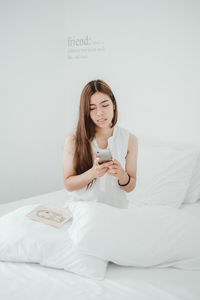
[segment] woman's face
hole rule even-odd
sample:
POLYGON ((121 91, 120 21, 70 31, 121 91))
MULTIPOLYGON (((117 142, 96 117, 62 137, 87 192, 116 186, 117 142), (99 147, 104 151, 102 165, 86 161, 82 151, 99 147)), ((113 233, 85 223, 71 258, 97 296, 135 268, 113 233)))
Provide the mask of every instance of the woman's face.
POLYGON ((97 92, 91 96, 90 103, 90 117, 95 125, 102 128, 109 127, 112 121, 114 114, 114 107, 112 101, 109 96, 105 94, 100 92, 97 92))

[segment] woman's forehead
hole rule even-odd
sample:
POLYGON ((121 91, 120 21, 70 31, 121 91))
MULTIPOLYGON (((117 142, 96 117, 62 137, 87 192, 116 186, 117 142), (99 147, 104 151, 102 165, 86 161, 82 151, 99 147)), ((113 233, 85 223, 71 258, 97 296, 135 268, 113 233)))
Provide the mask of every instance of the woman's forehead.
POLYGON ((90 100, 90 104, 94 104, 97 105, 101 103, 107 101, 105 102, 110 101, 111 101, 110 97, 106 94, 99 92, 97 92, 91 96, 90 100))

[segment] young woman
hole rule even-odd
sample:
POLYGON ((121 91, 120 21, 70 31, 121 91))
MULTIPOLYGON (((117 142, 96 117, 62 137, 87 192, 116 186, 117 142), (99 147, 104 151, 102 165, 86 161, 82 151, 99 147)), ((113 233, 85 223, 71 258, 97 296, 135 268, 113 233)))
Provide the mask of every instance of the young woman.
POLYGON ((79 112, 79 118, 75 134, 71 133, 66 136, 63 149, 63 169, 64 185, 67 190, 72 192, 74 199, 78 199, 104 202, 113 206, 124 208, 128 207, 128 201, 125 193, 132 191, 136 185, 136 176, 137 160, 138 144, 136 136, 125 129, 116 125, 118 116, 118 112, 116 100, 110 87, 103 80, 94 80, 85 85, 81 94, 79 112), (96 155, 96 151, 109 148, 112 154, 112 160, 101 164, 98 163, 99 159, 96 155))

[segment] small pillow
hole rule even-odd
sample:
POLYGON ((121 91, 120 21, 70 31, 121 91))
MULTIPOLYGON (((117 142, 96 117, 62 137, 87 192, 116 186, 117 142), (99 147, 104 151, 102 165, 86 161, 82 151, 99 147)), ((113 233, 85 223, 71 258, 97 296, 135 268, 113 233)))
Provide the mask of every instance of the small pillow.
POLYGON ((200 221, 195 217, 178 209, 166 206, 148 206, 136 207, 133 209, 122 209, 110 206, 103 203, 91 202, 88 201, 84 202, 71 203, 69 207, 73 215, 72 225, 69 229, 69 234, 73 242, 82 253, 95 256, 102 259, 121 265, 139 267, 152 267, 156 266, 161 267, 171 266, 179 268, 192 269, 200 269, 200 221))
POLYGON ((59 229, 42 223, 31 220, 26 215, 37 206, 40 204, 30 205, 24 206, 0 218, 0 261, 19 262, 24 262, 39 263, 44 266, 61 269, 81 275, 89 278, 101 280, 105 277, 107 262, 104 260, 83 254, 80 253, 74 246, 68 235, 68 229, 71 224, 71 220, 66 223, 61 227, 59 229))
POLYGON ((198 152, 198 158, 197 158, 195 166, 193 172, 190 182, 189 187, 186 194, 184 201, 184 203, 194 203, 200 199, 200 149, 198 152))
POLYGON ((139 140, 138 147, 138 156, 136 186, 134 190, 126 195, 131 205, 167 205, 172 207, 179 208, 183 202, 189 185, 198 155, 198 151, 194 149, 179 149, 172 146, 146 143, 139 140))

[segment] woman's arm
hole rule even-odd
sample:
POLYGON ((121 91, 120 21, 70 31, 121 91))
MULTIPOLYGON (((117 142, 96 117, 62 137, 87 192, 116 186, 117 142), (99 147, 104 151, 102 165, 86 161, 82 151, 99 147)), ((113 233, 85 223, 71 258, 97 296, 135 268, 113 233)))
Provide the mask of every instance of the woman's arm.
POLYGON ((113 163, 113 164, 109 169, 107 173, 112 176, 114 176, 118 178, 118 182, 120 186, 120 188, 128 192, 132 191, 135 188, 136 184, 136 178, 137 160, 138 144, 136 136, 130 133, 129 136, 128 147, 127 151, 126 160, 125 171, 121 166, 120 162, 115 159, 112 159, 113 163), (130 179, 129 181, 129 177, 130 175, 130 179))
POLYGON ((122 189, 128 192, 132 191, 135 188, 136 184, 136 176, 137 166, 138 148, 138 144, 137 137, 131 133, 129 135, 128 149, 126 158, 126 162, 124 178, 119 180, 119 183, 122 184, 126 184, 128 181, 128 173, 131 178, 129 184, 125 186, 121 186, 122 189))
POLYGON ((85 186, 94 179, 91 169, 79 175, 76 175, 73 164, 73 160, 75 149, 75 136, 73 133, 69 133, 71 134, 68 134, 65 140, 63 148, 63 176, 64 184, 65 188, 69 191, 80 189, 85 186))
POLYGON ((93 165, 90 169, 79 175, 76 175, 73 164, 73 160, 75 151, 75 136, 73 133, 69 133, 71 134, 68 134, 65 140, 63 150, 63 176, 64 184, 65 188, 69 191, 72 191, 80 189, 86 186, 95 178, 103 176, 107 172, 108 168, 108 166, 112 163, 105 163, 101 165, 98 164, 98 157, 95 161, 93 165))

